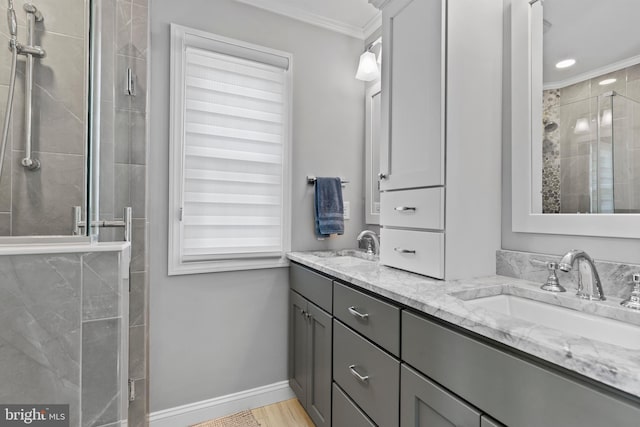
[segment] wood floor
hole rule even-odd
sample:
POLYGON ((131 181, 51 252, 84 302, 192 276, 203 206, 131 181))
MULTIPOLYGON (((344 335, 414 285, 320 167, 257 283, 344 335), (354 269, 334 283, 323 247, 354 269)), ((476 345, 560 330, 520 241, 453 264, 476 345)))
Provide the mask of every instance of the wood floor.
POLYGON ((254 409, 251 412, 262 427, 315 427, 311 420, 300 404, 296 398, 254 409))

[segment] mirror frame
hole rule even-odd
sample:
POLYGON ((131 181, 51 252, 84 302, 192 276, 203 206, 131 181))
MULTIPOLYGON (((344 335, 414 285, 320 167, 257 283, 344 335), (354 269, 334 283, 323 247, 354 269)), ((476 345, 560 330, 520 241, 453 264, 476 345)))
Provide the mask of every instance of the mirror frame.
POLYGON ((539 192, 533 191, 533 183, 541 182, 542 166, 542 126, 532 126, 533 123, 542 123, 542 89, 543 85, 542 64, 542 5, 540 0, 511 0, 511 108, 512 228, 513 232, 626 238, 640 238, 640 214, 541 214, 541 198, 539 192))
POLYGON ((374 126, 378 126, 378 135, 381 136, 381 116, 378 120, 377 123, 372 115, 373 111, 372 105, 375 96, 381 94, 381 82, 378 80, 366 90, 365 101, 365 224, 380 225, 380 210, 372 209, 375 192, 380 192, 379 187, 372 184, 379 181, 377 175, 374 175, 374 170, 379 170, 380 166, 374 164, 374 150, 380 151, 380 146, 373 147, 374 126))

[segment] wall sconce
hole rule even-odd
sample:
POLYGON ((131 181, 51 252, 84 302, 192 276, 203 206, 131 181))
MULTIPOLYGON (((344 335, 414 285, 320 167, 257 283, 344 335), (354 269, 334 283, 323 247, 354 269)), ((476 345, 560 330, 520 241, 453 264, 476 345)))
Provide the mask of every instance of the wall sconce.
POLYGON ((355 78, 362 81, 371 81, 379 78, 380 74, 379 64, 381 59, 381 50, 380 53, 380 58, 376 59, 376 55, 371 51, 374 46, 381 43, 381 38, 379 38, 369 45, 364 53, 360 57, 358 68, 355 78))

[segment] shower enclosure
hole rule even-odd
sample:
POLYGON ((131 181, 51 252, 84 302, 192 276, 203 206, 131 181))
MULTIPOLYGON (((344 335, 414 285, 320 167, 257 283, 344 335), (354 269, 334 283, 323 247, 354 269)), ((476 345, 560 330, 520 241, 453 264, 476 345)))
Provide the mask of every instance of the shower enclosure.
POLYGON ((543 212, 556 213, 640 213, 640 101, 611 90, 596 96, 564 102, 558 92, 545 91, 545 102, 552 101, 545 106, 546 117, 543 146, 543 212))
POLYGON ((0 11, 9 17, 7 24, 0 23, 0 119, 6 121, 6 141, 0 176, 0 404, 70 404, 71 426, 147 425, 146 370, 146 308, 147 288, 145 187, 146 183, 146 100, 147 0, 0 0, 0 11), (122 227, 127 221, 133 225, 127 231, 122 227))

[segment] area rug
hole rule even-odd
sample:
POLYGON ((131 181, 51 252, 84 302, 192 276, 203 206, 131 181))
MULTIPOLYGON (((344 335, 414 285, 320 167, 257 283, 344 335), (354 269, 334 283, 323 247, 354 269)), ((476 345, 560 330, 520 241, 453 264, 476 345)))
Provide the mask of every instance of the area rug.
POLYGON ((216 419, 193 425, 192 427, 260 427, 260 425, 257 421, 250 410, 246 410, 241 412, 224 417, 216 419))

